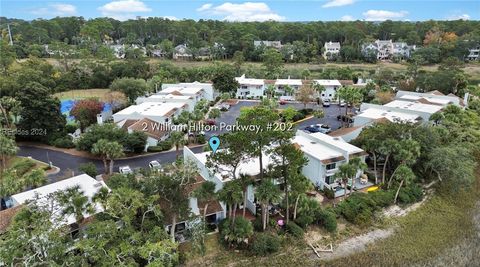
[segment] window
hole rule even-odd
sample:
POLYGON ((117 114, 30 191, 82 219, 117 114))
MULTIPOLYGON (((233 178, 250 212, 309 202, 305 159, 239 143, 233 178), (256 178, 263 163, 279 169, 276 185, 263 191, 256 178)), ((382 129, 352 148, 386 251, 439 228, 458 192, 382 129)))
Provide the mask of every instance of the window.
POLYGON ((328 185, 329 183, 329 185, 334 183, 336 179, 335 179, 334 175, 330 175, 332 176, 326 176, 325 181, 328 185))
POLYGON ((336 168, 336 164, 334 163, 330 163, 332 164, 327 164, 326 166, 326 170, 331 170, 336 168))

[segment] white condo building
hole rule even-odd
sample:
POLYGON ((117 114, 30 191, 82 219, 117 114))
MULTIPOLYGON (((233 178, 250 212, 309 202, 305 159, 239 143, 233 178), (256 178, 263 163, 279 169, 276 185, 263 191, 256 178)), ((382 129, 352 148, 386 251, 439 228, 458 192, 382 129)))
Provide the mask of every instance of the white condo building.
POLYGON ((314 80, 314 84, 322 85, 325 89, 326 90, 321 93, 320 97, 323 101, 326 100, 334 101, 337 100, 336 97, 336 93, 338 89, 342 86, 339 80, 330 80, 322 79, 320 80, 314 80))
POLYGON ((264 79, 246 78, 244 73, 241 77, 236 77, 235 79, 239 84, 239 88, 237 89, 236 96, 237 98, 248 99, 258 99, 264 96, 265 84, 265 83, 264 79))

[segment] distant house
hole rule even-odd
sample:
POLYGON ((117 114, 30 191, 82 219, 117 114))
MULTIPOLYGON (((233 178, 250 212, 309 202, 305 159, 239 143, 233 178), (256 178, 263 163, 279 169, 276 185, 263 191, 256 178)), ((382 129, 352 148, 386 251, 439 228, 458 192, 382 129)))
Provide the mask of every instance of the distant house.
POLYGON ((405 42, 393 42, 393 50, 392 55, 397 57, 401 59, 406 59, 410 58, 412 53, 416 48, 416 46, 414 45, 409 45, 405 42))
POLYGON ((237 98, 248 99, 258 99, 264 96, 265 85, 265 81, 262 79, 246 78, 244 73, 241 77, 236 77, 235 79, 239 84, 239 88, 237 88, 236 96, 237 98))
POLYGON ((211 50, 209 47, 203 47, 198 50, 196 58, 202 60, 208 60, 212 59, 212 55, 211 50))
POLYGON ((114 56, 119 59, 124 58, 125 58, 125 47, 126 46, 117 44, 115 45, 110 45, 109 47, 112 51, 113 49, 114 56))
POLYGON ((324 44, 324 48, 323 57, 326 59, 331 59, 338 55, 340 52, 341 46, 339 42, 333 42, 329 41, 331 42, 327 42, 324 44))
POLYGON ((342 86, 339 80, 327 80, 323 79, 321 80, 314 80, 313 82, 316 84, 321 85, 325 87, 325 91, 321 93, 320 97, 322 101, 326 100, 330 100, 331 101, 336 100, 336 93, 338 89, 342 86))
POLYGON ((173 59, 178 60, 191 60, 193 57, 193 55, 190 50, 187 46, 186 44, 181 44, 177 46, 174 49, 173 59))
POLYGON ((480 50, 480 45, 479 43, 476 47, 469 49, 469 53, 466 57, 466 60, 471 61, 477 61, 479 60, 480 50))
POLYGON ((280 50, 282 47, 281 41, 274 41, 260 40, 256 40, 258 41, 254 41, 254 47, 257 48, 263 46, 270 48, 274 48, 278 50, 280 50))
POLYGON ((416 49, 415 45, 410 46, 404 42, 392 42, 392 40, 377 40, 372 43, 367 43, 362 45, 362 51, 361 49, 363 55, 367 55, 369 53, 374 52, 376 55, 378 60, 385 60, 392 59, 393 56, 397 56, 403 59, 409 58, 411 56, 411 52, 416 49))
POLYGON ((166 58, 168 56, 167 52, 166 52, 161 49, 153 49, 151 52, 151 56, 157 58, 166 58))

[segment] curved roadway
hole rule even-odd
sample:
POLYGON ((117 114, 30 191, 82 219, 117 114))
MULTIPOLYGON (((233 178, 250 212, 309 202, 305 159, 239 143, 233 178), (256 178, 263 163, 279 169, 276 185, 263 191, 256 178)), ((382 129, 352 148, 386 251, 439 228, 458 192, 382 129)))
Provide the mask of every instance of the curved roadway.
MULTIPOLYGON (((72 155, 62 152, 45 148, 34 147, 25 145, 21 145, 18 154, 20 156, 30 157, 43 162, 47 162, 51 161, 53 165, 60 168, 60 173, 49 175, 49 177, 52 182, 56 181, 56 177, 70 177, 73 171, 75 175, 79 172, 78 168, 80 164, 91 162, 96 165, 98 173, 103 173, 103 163, 101 160, 88 158, 72 155)), ((114 163, 114 171, 118 171, 119 166, 129 165, 132 169, 137 168, 147 168, 150 161, 156 160, 163 164, 175 161, 176 155, 176 151, 168 151, 131 158, 115 160, 114 163)), ((203 151, 203 147, 197 147, 193 148, 189 148, 194 152, 197 153, 203 151)), ((179 156, 183 157, 183 150, 179 150, 179 156)))

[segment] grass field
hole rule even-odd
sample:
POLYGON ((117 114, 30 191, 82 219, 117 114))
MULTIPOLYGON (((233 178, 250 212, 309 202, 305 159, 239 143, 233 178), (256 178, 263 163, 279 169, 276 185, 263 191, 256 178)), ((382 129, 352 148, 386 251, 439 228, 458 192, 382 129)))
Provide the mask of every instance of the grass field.
POLYGON ((102 101, 106 93, 110 91, 109 89, 82 89, 80 90, 72 90, 64 92, 56 93, 54 96, 58 97, 60 100, 75 99, 94 98, 98 98, 102 101))
MULTIPOLYGON (((408 68, 406 63, 379 62, 374 64, 362 63, 332 63, 320 64, 298 63, 291 63, 285 64, 285 70, 295 70, 302 71, 306 69, 315 72, 319 71, 323 69, 343 67, 349 67, 357 71, 367 71, 381 69, 390 69, 394 71, 404 71, 408 68)), ((207 66, 215 64, 216 62, 231 63, 231 60, 215 61, 177 61, 162 59, 149 59, 148 62, 153 65, 161 63, 170 63, 176 66, 181 67, 189 68, 207 66)), ((465 65, 464 70, 471 80, 480 80, 480 64, 476 63, 470 63, 465 65)), ((248 66, 260 68, 263 64, 259 62, 246 62, 243 67, 248 67, 248 66)), ((438 64, 420 67, 422 69, 428 71, 434 71, 438 68, 438 64)), ((48 58, 47 61, 51 64, 57 66, 61 66, 57 59, 48 58)), ((81 62, 77 58, 70 61, 73 62, 81 62)))

